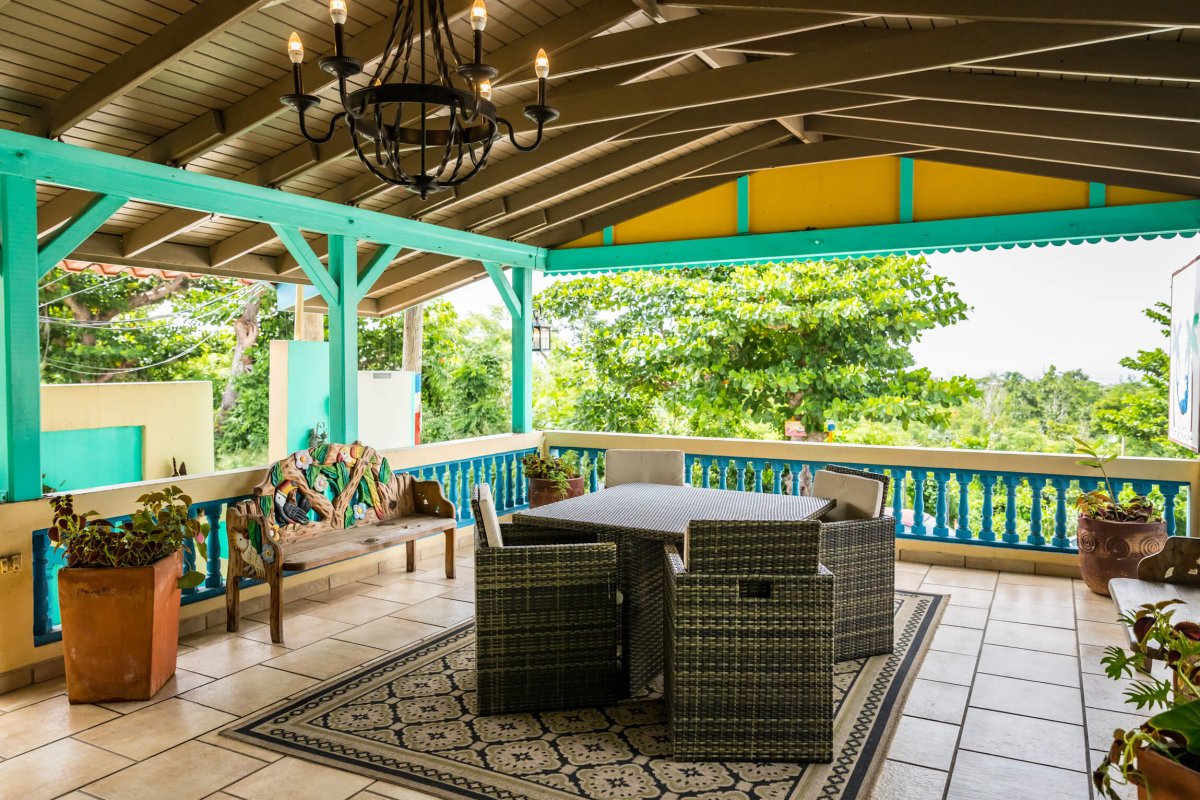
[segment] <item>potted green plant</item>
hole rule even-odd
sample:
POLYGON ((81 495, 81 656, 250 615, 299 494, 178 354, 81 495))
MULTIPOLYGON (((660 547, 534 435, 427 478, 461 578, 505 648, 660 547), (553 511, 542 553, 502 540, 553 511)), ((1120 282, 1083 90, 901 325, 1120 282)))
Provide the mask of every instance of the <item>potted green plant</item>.
POLYGON ((1140 800, 1193 800, 1200 796, 1200 624, 1194 621, 1174 622, 1171 606, 1181 601, 1169 600, 1142 606, 1132 614, 1123 615, 1120 620, 1133 628, 1137 641, 1131 653, 1117 647, 1108 647, 1102 661, 1109 678, 1120 680, 1133 676, 1133 665, 1148 657, 1164 659, 1170 671, 1170 680, 1147 677, 1134 683, 1126 692, 1127 700, 1138 709, 1162 707, 1139 728, 1130 731, 1116 730, 1110 751, 1093 774, 1093 783, 1101 797, 1118 800, 1113 784, 1137 784, 1140 800))
POLYGON ((1077 463, 1100 470, 1103 480, 1102 487, 1081 494, 1076 501, 1078 516, 1077 541, 1081 574, 1088 587, 1095 593, 1109 596, 1108 581, 1117 577, 1136 577, 1138 564, 1144 557, 1161 552, 1167 538, 1166 526, 1161 513, 1145 496, 1135 494, 1122 500, 1114 488, 1104 466, 1117 456, 1100 453, 1097 447, 1075 436, 1076 452, 1088 457, 1077 463))
POLYGON ((55 547, 65 551, 66 564, 57 575, 68 695, 72 704, 149 699, 175 674, 181 589, 199 585, 205 579, 202 572, 182 570, 181 550, 186 540, 192 540, 200 564, 207 557, 204 540, 209 528, 189 515, 191 499, 175 485, 137 498, 141 506, 128 520, 118 524, 96 517, 96 512, 76 513, 72 495, 52 497, 53 521, 48 534, 55 547))
POLYGON ((584 483, 580 474, 578 454, 573 451, 569 451, 560 457, 532 453, 525 455, 522 462, 529 487, 528 495, 530 508, 535 508, 567 498, 581 496, 584 492, 584 483))

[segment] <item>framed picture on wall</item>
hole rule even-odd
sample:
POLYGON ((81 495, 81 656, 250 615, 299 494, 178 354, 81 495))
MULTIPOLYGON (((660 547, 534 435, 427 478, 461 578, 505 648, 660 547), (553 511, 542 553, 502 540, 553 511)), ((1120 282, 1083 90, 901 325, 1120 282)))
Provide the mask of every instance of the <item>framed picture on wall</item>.
POLYGON ((1168 438, 1173 442, 1194 451, 1200 451, 1200 415, 1197 410, 1198 394, 1200 390, 1200 322, 1200 283, 1197 273, 1200 268, 1200 258, 1196 258, 1173 274, 1171 288, 1171 319, 1170 342, 1168 438))

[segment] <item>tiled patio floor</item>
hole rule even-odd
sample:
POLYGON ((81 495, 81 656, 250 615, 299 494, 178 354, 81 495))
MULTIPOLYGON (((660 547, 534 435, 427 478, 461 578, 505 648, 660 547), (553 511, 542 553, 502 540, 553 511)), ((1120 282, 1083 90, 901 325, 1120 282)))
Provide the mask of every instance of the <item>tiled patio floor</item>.
MULTIPOLYGON (((472 572, 469 558, 462 558, 457 580, 443 579, 434 560, 420 563, 417 573, 386 572, 287 605, 287 648, 270 644, 263 613, 251 615, 238 636, 214 629, 182 639, 178 676, 153 702, 70 707, 60 679, 0 696, 0 800, 86 799, 123 800, 347 800, 414 799, 425 795, 226 739, 216 732, 233 720, 472 615, 472 572)), ((1138 724, 1137 718, 1124 712, 1120 686, 1101 675, 1099 659, 1103 646, 1123 642, 1110 602, 1068 579, 898 563, 897 588, 949 594, 949 604, 899 727, 874 798, 915 800, 1004 798, 1035 795, 1043 800, 1089 798, 1088 762, 1106 747, 1113 728, 1138 724)))

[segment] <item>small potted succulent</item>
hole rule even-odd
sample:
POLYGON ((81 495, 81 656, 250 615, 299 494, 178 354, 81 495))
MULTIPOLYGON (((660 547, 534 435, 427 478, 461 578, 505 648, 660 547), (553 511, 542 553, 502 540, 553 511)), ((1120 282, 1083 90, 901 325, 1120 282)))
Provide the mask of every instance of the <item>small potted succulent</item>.
POLYGON ((1099 796, 1112 800, 1119 800, 1113 784, 1138 786, 1139 800, 1194 800, 1200 796, 1200 626, 1196 621, 1174 622, 1171 606, 1181 601, 1169 600, 1142 606, 1133 613, 1121 616, 1122 623, 1132 626, 1137 641, 1132 654, 1118 647, 1108 647, 1102 661, 1108 676, 1116 681, 1132 677, 1134 664, 1145 658, 1163 659, 1170 670, 1170 680, 1147 678, 1133 683, 1126 693, 1129 702, 1138 708, 1162 709, 1138 728, 1130 731, 1116 730, 1110 751, 1092 775, 1099 796))
POLYGON ((535 508, 567 498, 581 496, 584 492, 584 483, 579 470, 578 455, 573 451, 569 451, 561 457, 553 456, 542 456, 536 453, 527 454, 522 461, 525 474, 528 480, 529 488, 528 494, 530 507, 535 508))
POLYGON ((1078 464, 1099 469, 1103 478, 1103 487, 1079 495, 1075 505, 1079 513, 1077 533, 1080 571, 1085 582, 1094 593, 1109 596, 1108 581, 1118 577, 1136 577, 1138 563, 1144 558, 1162 551, 1167 539, 1166 525, 1161 513, 1144 495, 1134 495, 1121 500, 1106 472, 1105 465, 1115 459, 1115 455, 1101 454, 1096 446, 1076 437, 1077 453, 1088 456, 1078 464))
POLYGON ((57 574, 68 695, 72 704, 149 699, 175 674, 179 621, 180 589, 198 586, 204 579, 203 572, 182 570, 181 550, 186 540, 192 540, 200 564, 206 557, 205 538, 209 527, 189 515, 191 499, 175 486, 137 498, 142 507, 120 525, 96 516, 96 512, 77 513, 71 494, 52 497, 53 521, 47 533, 57 549, 64 549, 67 563, 57 574))

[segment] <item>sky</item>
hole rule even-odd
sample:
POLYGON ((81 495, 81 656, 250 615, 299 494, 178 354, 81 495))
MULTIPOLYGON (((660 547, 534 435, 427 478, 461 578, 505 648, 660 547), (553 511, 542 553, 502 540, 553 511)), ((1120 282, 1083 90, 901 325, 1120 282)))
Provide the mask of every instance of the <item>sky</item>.
MULTIPOLYGON (((930 255, 926 257, 936 273, 949 277, 971 309, 967 320, 954 326, 929 332, 912 349, 918 364, 929 367, 937 376, 964 374, 979 378, 992 372, 1018 371, 1032 377, 1042 374, 1051 364, 1062 370, 1079 368, 1096 380, 1110 384, 1130 376, 1119 364, 1120 357, 1167 344, 1156 326, 1140 313, 1157 301, 1169 301, 1171 274, 1200 253, 1200 239, 1179 238, 930 255)), ((490 282, 480 281, 446 295, 464 313, 501 302, 490 282)), ((535 272, 534 291, 544 288, 547 278, 535 272)))

